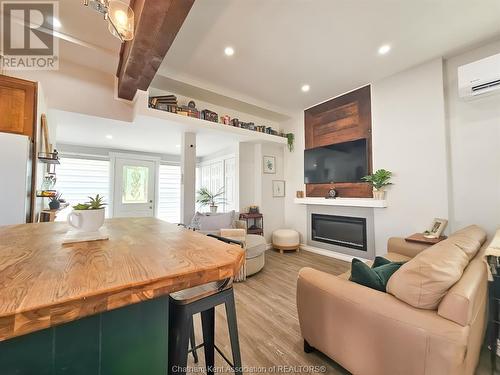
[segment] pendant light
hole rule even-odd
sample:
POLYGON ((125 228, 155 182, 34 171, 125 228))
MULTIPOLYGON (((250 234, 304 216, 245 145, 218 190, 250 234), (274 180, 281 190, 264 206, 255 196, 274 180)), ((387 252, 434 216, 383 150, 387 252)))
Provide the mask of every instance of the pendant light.
POLYGON ((84 5, 89 7, 104 15, 104 19, 108 21, 108 29, 112 34, 123 42, 131 40, 134 38, 134 11, 125 3, 118 0, 84 0, 84 5))

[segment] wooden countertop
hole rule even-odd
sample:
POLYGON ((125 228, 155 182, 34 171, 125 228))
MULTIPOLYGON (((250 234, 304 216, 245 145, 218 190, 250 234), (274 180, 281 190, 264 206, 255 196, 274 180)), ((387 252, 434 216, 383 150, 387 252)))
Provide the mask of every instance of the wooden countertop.
POLYGON ((135 218, 131 219, 110 219, 105 222, 110 240, 61 245, 68 228, 67 223, 48 223, 28 224, 0 227, 0 341, 124 306, 168 294, 172 292, 213 281, 224 279, 236 275, 244 258, 244 253, 240 248, 154 218, 135 218))

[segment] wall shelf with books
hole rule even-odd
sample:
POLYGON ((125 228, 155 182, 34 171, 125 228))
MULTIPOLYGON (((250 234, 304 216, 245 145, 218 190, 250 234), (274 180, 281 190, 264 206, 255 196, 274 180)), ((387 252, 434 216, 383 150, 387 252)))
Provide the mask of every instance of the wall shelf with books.
MULTIPOLYGON (((264 125, 257 125, 253 124, 253 129, 258 129, 261 131, 253 130, 241 126, 234 126, 235 122, 230 120, 226 124, 215 121, 216 118, 221 118, 216 114, 210 115, 209 111, 200 111, 184 106, 177 106, 174 96, 164 96, 159 109, 153 107, 158 107, 158 101, 153 105, 152 101, 147 92, 138 92, 136 100, 136 114, 139 116, 145 116, 176 123, 182 125, 187 131, 196 132, 214 132, 230 134, 241 141, 256 142, 268 142, 283 145, 287 145, 287 140, 286 136, 277 134, 269 134, 264 131, 264 125), (210 121, 204 118, 199 117, 211 117, 214 121, 210 121), (171 108, 168 110, 170 106, 175 106, 175 113, 171 108)), ((270 132, 269 127, 265 127, 266 131, 270 132)), ((242 126, 249 126, 247 122, 242 126)), ((275 129, 273 129, 275 133, 279 132, 275 129)))

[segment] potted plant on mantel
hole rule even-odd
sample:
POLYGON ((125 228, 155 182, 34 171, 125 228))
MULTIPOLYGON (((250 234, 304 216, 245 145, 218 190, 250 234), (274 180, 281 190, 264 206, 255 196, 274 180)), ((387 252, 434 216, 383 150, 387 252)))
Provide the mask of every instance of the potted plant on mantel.
POLYGON ((384 169, 378 169, 375 173, 366 176, 361 179, 372 184, 373 188, 373 193, 374 199, 381 200, 385 199, 385 194, 384 187, 392 184, 390 180, 392 176, 392 172, 384 169))
POLYGON ((94 198, 89 196, 89 202, 76 204, 78 205, 73 206, 73 211, 68 216, 68 224, 78 230, 88 232, 96 231, 103 225, 105 217, 105 209, 106 203, 104 203, 104 198, 98 194, 94 198))
POLYGON ((217 213, 218 208, 217 204, 223 204, 225 201, 223 197, 224 193, 224 188, 222 188, 216 193, 212 193, 207 187, 201 187, 197 192, 197 198, 196 202, 200 204, 202 207, 206 206, 210 206, 210 212, 214 214, 217 213))

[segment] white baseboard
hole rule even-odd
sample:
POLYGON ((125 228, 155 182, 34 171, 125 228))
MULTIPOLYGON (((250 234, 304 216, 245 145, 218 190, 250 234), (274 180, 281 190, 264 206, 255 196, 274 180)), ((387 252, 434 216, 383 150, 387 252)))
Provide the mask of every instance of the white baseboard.
POLYGON ((361 260, 365 262, 369 261, 368 259, 357 257, 352 256, 332 251, 323 249, 305 244, 301 244, 299 249, 303 250, 322 255, 341 260, 348 262, 351 262, 353 258, 356 258, 361 260))

